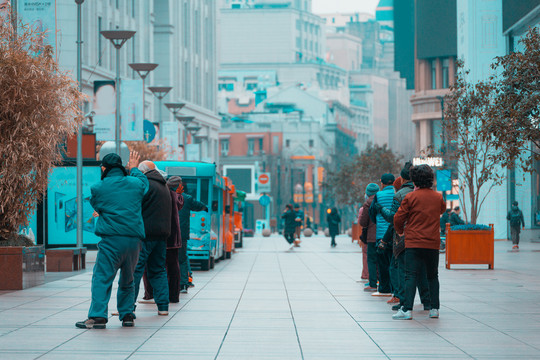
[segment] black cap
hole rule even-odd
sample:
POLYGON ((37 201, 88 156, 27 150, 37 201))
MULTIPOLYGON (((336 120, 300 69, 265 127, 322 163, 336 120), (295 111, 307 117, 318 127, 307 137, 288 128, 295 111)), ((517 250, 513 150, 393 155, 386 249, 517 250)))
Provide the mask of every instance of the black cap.
POLYGON ((409 171, 412 165, 413 164, 409 161, 407 162, 406 162, 402 170, 401 171, 400 175, 403 179, 407 180, 411 180, 410 176, 410 172, 409 171))
POLYGON ((102 179, 104 179, 107 175, 110 170, 114 168, 118 168, 122 170, 125 176, 126 174, 127 176, 127 172, 125 168, 122 164, 122 160, 121 160, 120 156, 115 153, 110 153, 105 156, 102 161, 101 165, 106 169, 104 173, 102 175, 102 179))
POLYGON ((391 185, 394 183, 395 179, 394 175, 390 174, 391 173, 386 173, 381 176, 381 183, 385 185, 391 185))

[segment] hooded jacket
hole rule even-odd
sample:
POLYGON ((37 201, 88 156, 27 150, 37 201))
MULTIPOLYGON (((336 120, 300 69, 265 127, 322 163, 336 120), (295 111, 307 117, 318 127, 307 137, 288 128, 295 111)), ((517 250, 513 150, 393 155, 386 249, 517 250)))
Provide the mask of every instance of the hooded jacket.
POLYGON ((294 233, 296 230, 296 222, 295 220, 297 216, 295 211, 289 209, 280 217, 285 220, 284 221, 284 233, 294 233))
POLYGON ((367 243, 376 243, 376 229, 377 225, 371 220, 369 214, 369 210, 375 196, 375 194, 367 199, 364 203, 362 207, 362 212, 360 216, 359 223, 363 228, 367 227, 367 243))
MULTIPOLYGON (((390 208, 392 204, 395 191, 394 187, 390 185, 381 190, 376 194, 376 198, 372 201, 379 204, 383 207, 390 208)), ((381 214, 373 211, 370 212, 377 213, 375 221, 377 226, 376 235, 376 239, 383 239, 384 236, 390 224, 390 223, 385 220, 381 214)), ((371 206, 373 208, 373 202, 371 206)))
POLYGON ((142 207, 142 213, 145 229, 146 240, 161 240, 166 241, 171 232, 171 196, 170 191, 163 176, 156 170, 152 170, 145 173, 149 183, 149 189, 143 200, 142 207))
POLYGON ((149 187, 149 183, 147 179, 137 168, 133 168, 129 176, 125 176, 121 168, 114 168, 109 170, 104 179, 91 187, 91 195, 90 202, 92 207, 99 215, 97 221, 95 233, 101 237, 123 236, 144 239, 145 235, 145 229, 141 212, 143 198, 149 187))
POLYGON ((330 236, 334 236, 338 235, 340 231, 339 226, 341 219, 338 213, 333 211, 331 213, 327 215, 327 220, 330 236))

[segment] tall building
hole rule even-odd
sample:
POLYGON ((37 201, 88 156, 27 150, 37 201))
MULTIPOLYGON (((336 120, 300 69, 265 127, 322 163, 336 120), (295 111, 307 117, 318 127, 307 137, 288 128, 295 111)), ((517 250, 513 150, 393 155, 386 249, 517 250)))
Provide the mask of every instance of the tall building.
MULTIPOLYGON (((217 68, 216 15, 217 7, 214 1, 202 0, 136 0, 95 0, 84 2, 82 6, 82 31, 83 45, 82 50, 83 90, 91 99, 93 95, 93 81, 98 80, 114 80, 116 71, 116 51, 110 42, 99 34, 102 30, 136 30, 135 36, 126 43, 120 51, 121 79, 139 79, 138 75, 128 67, 129 63, 153 62, 160 65, 146 78, 146 86, 161 85, 174 87, 163 102, 181 102, 186 104, 181 114, 195 117, 194 122, 202 128, 198 134, 196 141, 201 144, 201 155, 208 160, 217 161, 218 132, 221 120, 217 115, 217 68)), ((75 2, 68 0, 57 0, 58 59, 63 70, 71 71, 74 77, 76 73, 76 20, 77 8, 75 2)), ((183 128, 166 109, 162 108, 163 122, 174 123, 168 135, 175 138, 174 144, 183 144, 183 128)), ((145 105, 147 118, 155 123, 159 122, 158 102, 147 88, 145 94, 145 105)), ((85 110, 91 110, 91 100, 85 104, 85 110)))

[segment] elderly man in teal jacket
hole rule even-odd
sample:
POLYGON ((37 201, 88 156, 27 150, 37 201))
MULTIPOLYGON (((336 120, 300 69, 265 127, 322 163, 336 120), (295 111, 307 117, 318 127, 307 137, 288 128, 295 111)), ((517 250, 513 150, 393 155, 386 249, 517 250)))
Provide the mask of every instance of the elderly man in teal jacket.
POLYGON ((99 250, 93 272, 91 289, 92 295, 92 300, 87 320, 75 323, 78 328, 91 329, 104 329, 108 320, 108 305, 111 295, 112 286, 116 273, 120 270, 119 286, 117 292, 117 307, 122 326, 129 327, 134 325, 133 305, 134 289, 133 273, 138 260, 141 243, 145 236, 145 232, 141 209, 143 197, 148 190, 149 184, 148 180, 137 168, 139 157, 137 153, 131 152, 129 165, 130 177, 120 158, 117 154, 109 154, 102 159, 102 180, 91 188, 91 204, 98 218, 95 233, 102 238, 98 245, 99 250))

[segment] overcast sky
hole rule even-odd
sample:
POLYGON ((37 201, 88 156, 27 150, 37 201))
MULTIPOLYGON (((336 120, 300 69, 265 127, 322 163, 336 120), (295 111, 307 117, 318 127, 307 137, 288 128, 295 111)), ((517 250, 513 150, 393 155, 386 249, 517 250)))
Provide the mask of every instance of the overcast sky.
POLYGON ((374 14, 376 7, 380 0, 313 0, 313 13, 323 13, 346 12, 366 12, 374 14))

